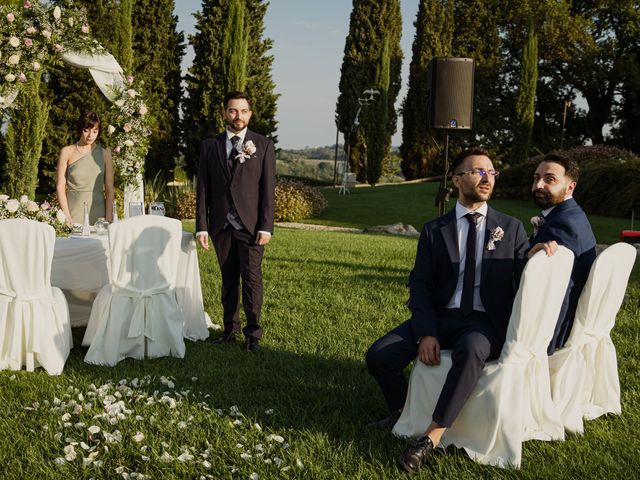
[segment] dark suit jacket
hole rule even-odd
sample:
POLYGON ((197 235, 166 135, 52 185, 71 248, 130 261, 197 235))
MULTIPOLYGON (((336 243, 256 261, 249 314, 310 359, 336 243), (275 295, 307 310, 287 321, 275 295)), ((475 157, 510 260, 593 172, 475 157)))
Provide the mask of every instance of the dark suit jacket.
MULTIPOLYGON (((457 236, 456 214, 455 209, 441 217, 425 224, 422 230, 417 249, 415 265, 409 277, 410 297, 408 305, 412 313, 411 320, 411 327, 416 338, 424 336, 437 336, 437 317, 445 308, 455 291, 460 268, 460 257, 457 236)), ((506 336, 506 332, 515 294, 525 262, 525 253, 528 246, 527 237, 522 222, 488 207, 486 221, 486 232, 482 258, 480 295, 488 317, 502 337, 506 336), (488 250, 486 246, 492 230, 499 226, 504 230, 503 240, 495 242, 495 250, 488 250)))
POLYGON ((581 208, 574 199, 570 198, 556 206, 545 219, 545 225, 530 240, 531 246, 543 242, 554 240, 560 245, 567 247, 574 253, 574 264, 568 288, 563 303, 552 341, 549 346, 548 353, 552 354, 554 350, 563 346, 568 338, 572 326, 579 297, 585 285, 592 264, 596 257, 596 241, 587 217, 581 208))
POLYGON ((247 129, 244 144, 252 140, 256 147, 256 152, 242 164, 236 159, 234 168, 230 171, 227 164, 226 145, 226 132, 204 140, 201 146, 197 184, 196 209, 196 231, 208 231, 212 237, 222 230, 226 222, 226 218, 233 203, 243 224, 250 233, 256 234, 258 230, 273 233, 275 185, 275 150, 273 142, 265 137, 247 129))

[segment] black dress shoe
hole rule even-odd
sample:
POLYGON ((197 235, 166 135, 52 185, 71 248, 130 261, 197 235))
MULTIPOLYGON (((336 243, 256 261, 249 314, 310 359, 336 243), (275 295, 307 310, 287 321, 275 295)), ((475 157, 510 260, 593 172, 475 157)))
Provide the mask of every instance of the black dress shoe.
POLYGON ((245 340, 244 347, 244 351, 256 353, 259 349, 259 339, 254 337, 247 337, 245 340))
POLYGON ((400 457, 398 461, 398 466, 403 470, 410 473, 417 471, 420 467, 433 452, 434 448, 432 441, 428 436, 423 436, 417 440, 414 444, 407 448, 400 457))
POLYGON ((224 333, 219 337, 211 342, 215 345, 219 344, 230 343, 235 342, 237 338, 237 332, 231 332, 227 333, 224 333))
POLYGON ((374 429, 384 431, 391 431, 398 420, 401 414, 401 410, 396 410, 386 417, 382 419, 368 424, 368 427, 374 429))

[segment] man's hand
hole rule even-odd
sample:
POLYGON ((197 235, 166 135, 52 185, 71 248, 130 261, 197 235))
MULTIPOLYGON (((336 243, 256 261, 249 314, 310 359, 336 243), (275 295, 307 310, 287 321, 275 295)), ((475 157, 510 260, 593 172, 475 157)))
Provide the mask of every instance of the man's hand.
POLYGON ((421 362, 427 365, 431 365, 435 366, 440 364, 440 346, 438 341, 436 337, 430 336, 426 336, 421 338, 418 350, 418 357, 421 362))
POLYGON ((270 242, 271 236, 262 232, 258 232, 256 239, 256 244, 259 245, 265 245, 270 242))
POLYGON ((205 250, 209 250, 209 247, 208 234, 204 233, 196 236, 197 243, 205 250))
POLYGON ((544 250, 547 256, 551 256, 554 255, 558 248, 558 245, 556 241, 552 240, 544 243, 539 243, 535 245, 529 250, 528 255, 527 253, 529 259, 536 253, 541 250, 544 250))

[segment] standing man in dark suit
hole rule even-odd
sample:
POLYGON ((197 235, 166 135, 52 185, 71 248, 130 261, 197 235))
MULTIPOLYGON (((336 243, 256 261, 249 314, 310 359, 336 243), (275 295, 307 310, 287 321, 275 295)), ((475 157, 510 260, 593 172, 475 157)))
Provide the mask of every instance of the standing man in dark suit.
POLYGON ((379 384, 392 415, 372 425, 377 428, 391 428, 397 420, 404 405, 407 393, 407 383, 403 371, 416 357, 427 365, 439 365, 441 349, 452 349, 452 364, 432 417, 432 421, 423 436, 403 453, 399 460, 399 467, 410 472, 417 470, 437 446, 444 431, 450 427, 475 387, 486 360, 498 358, 504 342, 515 293, 525 261, 528 244, 524 227, 519 220, 496 211, 487 205, 498 175, 486 151, 475 148, 460 153, 453 162, 453 182, 460 195, 454 210, 424 225, 418 244, 415 264, 409 278, 411 318, 376 341, 367 351, 366 360, 369 371, 379 384))
POLYGON ((541 215, 532 218, 534 233, 530 239, 531 249, 528 254, 529 258, 540 249, 545 249, 548 255, 554 253, 558 245, 565 246, 574 253, 574 263, 568 288, 561 309, 557 324, 548 350, 549 354, 564 346, 570 334, 579 298, 587 280, 591 266, 596 257, 596 241, 589 222, 584 212, 572 197, 579 178, 579 169, 576 161, 556 154, 548 154, 539 165, 534 174, 532 193, 534 203, 542 209, 541 215))
POLYGON ((222 302, 224 330, 222 336, 212 343, 217 344, 235 341, 240 329, 239 308, 239 285, 242 277, 242 301, 248 325, 242 329, 245 337, 244 349, 251 352, 256 352, 263 332, 260 322, 263 293, 261 265, 265 246, 269 241, 273 232, 275 184, 275 151, 273 142, 247 128, 252 112, 250 99, 247 94, 235 91, 225 95, 223 116, 227 127, 225 132, 202 142, 199 164, 196 201, 196 219, 197 241, 205 251, 209 249, 208 234, 212 238, 222 276, 221 298, 222 302))

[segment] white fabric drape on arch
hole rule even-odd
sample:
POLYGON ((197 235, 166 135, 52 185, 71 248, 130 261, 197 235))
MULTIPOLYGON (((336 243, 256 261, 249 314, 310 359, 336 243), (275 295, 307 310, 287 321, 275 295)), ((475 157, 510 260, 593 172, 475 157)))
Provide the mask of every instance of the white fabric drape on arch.
MULTIPOLYGON (((88 69, 98 87, 103 94, 109 101, 113 102, 117 99, 113 92, 127 88, 122 68, 111 54, 107 52, 100 54, 92 54, 73 52, 66 52, 61 55, 64 62, 76 67, 88 69)), ((124 195, 124 215, 126 219, 129 215, 128 205, 132 202, 144 202, 144 192, 142 175, 138 173, 138 188, 133 188, 129 186, 125 186, 124 195)))

